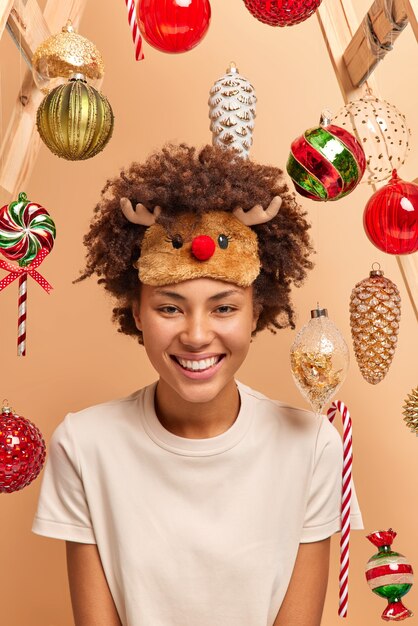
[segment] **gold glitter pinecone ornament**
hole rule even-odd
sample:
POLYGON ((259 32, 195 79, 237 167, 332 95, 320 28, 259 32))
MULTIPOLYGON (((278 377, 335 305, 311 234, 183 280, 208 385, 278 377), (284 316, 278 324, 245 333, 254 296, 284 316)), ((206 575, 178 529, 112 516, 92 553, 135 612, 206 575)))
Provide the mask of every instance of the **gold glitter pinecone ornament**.
POLYGON ((83 160, 93 157, 103 149, 112 135, 114 119, 112 109, 106 97, 87 83, 82 75, 76 74, 69 82, 54 89, 44 98, 37 111, 37 128, 42 139, 49 149, 58 156, 70 160, 83 160))
POLYGON ((231 62, 226 74, 216 81, 210 91, 209 105, 210 109, 209 116, 211 120, 210 129, 213 135, 212 145, 219 145, 233 149, 243 157, 248 157, 250 148, 252 144, 252 133, 254 128, 256 97, 254 89, 250 82, 239 74, 236 64, 231 62))
POLYGON ((35 82, 39 89, 47 93, 61 82, 69 79, 75 73, 81 73, 88 79, 97 81, 104 76, 104 66, 101 54, 97 48, 91 41, 75 32, 70 19, 60 33, 53 35, 41 43, 36 50, 32 58, 32 69, 35 82), (59 81, 56 79, 64 79, 59 81))
POLYGON ((372 270, 368 278, 357 283, 351 293, 350 306, 350 321, 355 355, 362 375, 369 384, 377 384, 384 378, 387 373, 395 352, 400 319, 400 307, 401 299, 397 286, 383 275, 383 270, 372 270))
POLYGON ((413 389, 405 401, 405 405, 403 407, 404 411, 403 412, 404 418, 403 418, 406 423, 406 425, 410 428, 412 432, 418 435, 418 387, 413 389))

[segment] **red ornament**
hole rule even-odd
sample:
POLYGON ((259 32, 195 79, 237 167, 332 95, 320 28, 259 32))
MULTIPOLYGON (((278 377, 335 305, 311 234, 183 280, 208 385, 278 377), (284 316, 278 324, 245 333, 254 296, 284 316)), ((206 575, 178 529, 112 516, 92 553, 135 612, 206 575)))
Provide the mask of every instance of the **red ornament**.
POLYGON ((247 8, 255 18, 264 23, 273 26, 281 26, 279 27, 290 26, 302 22, 312 15, 321 4, 321 0, 243 0, 247 8))
POLYGON ((28 420, 13 413, 9 406, 3 406, 0 418, 0 493, 9 493, 17 491, 30 484, 39 474, 45 461, 46 449, 42 434, 36 426, 28 420))
POLYGON ((205 35, 208 29, 211 15, 211 9, 209 0, 140 0, 138 8, 138 19, 139 27, 144 38, 149 44, 161 51, 169 53, 177 53, 186 52, 198 45, 205 35))
POLYGON ((418 251, 418 185, 403 180, 398 177, 396 170, 393 170, 391 179, 387 184, 372 195, 365 208, 363 219, 364 226, 367 236, 374 245, 384 252, 397 255, 408 254, 418 251))
POLYGON ((212 257, 215 251, 216 247, 214 240, 209 236, 205 235, 201 235, 193 238, 191 249, 193 254, 197 259, 201 261, 205 261, 212 257))

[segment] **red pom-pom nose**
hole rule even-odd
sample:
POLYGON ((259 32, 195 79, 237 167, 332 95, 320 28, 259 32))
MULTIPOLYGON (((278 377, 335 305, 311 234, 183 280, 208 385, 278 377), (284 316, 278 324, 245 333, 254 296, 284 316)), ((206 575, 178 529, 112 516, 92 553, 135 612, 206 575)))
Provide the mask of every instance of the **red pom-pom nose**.
POLYGON ((201 235, 194 238, 192 242, 191 250, 193 255, 200 261, 205 261, 212 257, 215 251, 216 246, 214 240, 209 236, 205 235, 201 235))

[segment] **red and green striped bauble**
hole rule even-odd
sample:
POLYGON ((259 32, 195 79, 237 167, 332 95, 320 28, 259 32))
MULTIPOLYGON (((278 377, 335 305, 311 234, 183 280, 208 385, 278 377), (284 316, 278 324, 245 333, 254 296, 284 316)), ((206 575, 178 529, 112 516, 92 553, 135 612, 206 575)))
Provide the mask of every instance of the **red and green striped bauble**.
POLYGON ((18 200, 4 206, 0 210, 0 251, 7 259, 18 262, 20 266, 25 266, 31 263, 42 249, 50 252, 53 246, 56 233, 54 222, 45 208, 36 203, 28 201, 26 194, 22 192, 18 195, 18 200))
POLYGON ((331 124, 325 118, 321 118, 320 125, 306 131, 292 142, 291 149, 287 163, 287 171, 293 182, 296 190, 300 194, 313 200, 320 201, 338 200, 353 191, 363 176, 366 164, 365 154, 360 144, 353 135, 344 129, 331 124))
POLYGON ((400 599, 410 590, 413 583, 413 569, 404 556, 392 550, 391 545, 397 533, 391 529, 387 531, 381 531, 372 533, 366 537, 378 548, 378 553, 371 557, 366 566, 366 579, 372 591, 381 597, 387 599, 388 605, 382 614, 382 619, 386 621, 400 621, 414 614, 404 606, 400 599))

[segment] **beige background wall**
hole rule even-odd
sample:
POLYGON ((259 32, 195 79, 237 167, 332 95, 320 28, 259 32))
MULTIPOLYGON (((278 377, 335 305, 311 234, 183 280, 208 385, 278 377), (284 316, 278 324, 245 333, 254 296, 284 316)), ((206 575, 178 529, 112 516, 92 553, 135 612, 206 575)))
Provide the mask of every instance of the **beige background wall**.
MULTIPOLYGON (((208 127, 207 97, 210 86, 224 71, 232 58, 256 87, 259 100, 252 158, 284 167, 291 139, 317 122, 321 108, 339 109, 342 101, 315 16, 293 29, 274 29, 257 22, 246 10, 241 0, 212 0, 212 24, 204 42, 190 53, 172 57, 145 46, 146 61, 136 64, 123 2, 88 1, 80 32, 96 42, 105 59, 106 75, 103 90, 112 104, 116 119, 114 137, 103 153, 88 162, 70 163, 53 156, 43 147, 25 192, 48 209, 57 223, 58 235, 54 251, 41 268, 55 289, 49 297, 31 281, 29 288, 28 356, 24 359, 15 357, 16 287, 10 287, 0 295, 1 396, 9 398, 17 412, 31 419, 40 427, 47 441, 66 412, 126 394, 156 378, 141 348, 130 338, 117 334, 110 321, 111 304, 92 280, 78 286, 71 285, 83 264, 82 238, 105 178, 116 174, 121 166, 142 158, 167 140, 182 140, 199 145, 212 141, 208 127)), ((316 266, 305 286, 295 293, 299 327, 306 322, 318 299, 349 341, 348 298, 354 283, 367 276, 372 262, 379 261, 388 276, 399 285, 403 299, 402 325, 397 353, 388 377, 377 387, 369 386, 360 376, 353 355, 349 375, 339 395, 350 407, 354 424, 354 472, 366 530, 352 534, 349 617, 346 624, 378 626, 385 602, 372 594, 364 580, 364 565, 375 550, 365 538, 365 533, 391 526, 399 532, 395 548, 406 554, 418 570, 417 517, 418 441, 403 424, 400 410, 407 393, 417 385, 417 325, 395 259, 378 251, 368 241, 362 229, 362 210, 371 192, 364 184, 349 197, 337 203, 321 204, 303 200, 312 224, 312 233, 317 251, 316 266)), ((30 533, 40 484, 39 480, 21 492, 0 497, 1 564, 0 569, 1 608, 0 623, 5 626, 70 626, 72 622, 66 579, 63 542, 41 538, 30 533)), ((409 27, 376 73, 381 94, 405 113, 414 134, 410 158, 400 174, 410 180, 418 176, 418 90, 416 79, 417 47, 409 27)), ((239 379, 271 396, 305 407, 291 379, 288 353, 295 334, 288 329, 275 336, 265 332, 253 343, 248 361, 239 373, 239 379)), ((25 66, 6 32, 0 45, 2 114, 0 128, 3 134, 25 66)), ((330 581, 323 621, 324 626, 337 624, 338 539, 334 537, 330 581)), ((406 598, 406 605, 418 612, 418 593, 415 587, 406 598)), ((358 0, 356 8, 362 17, 369 3, 358 0)), ((1 205, 12 200, 3 191, 1 205)))

